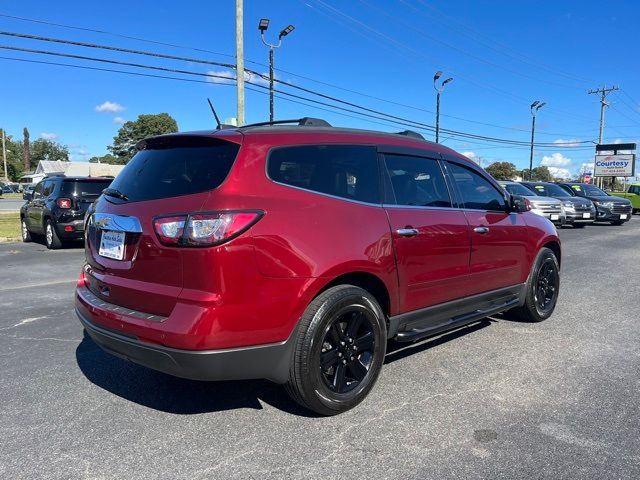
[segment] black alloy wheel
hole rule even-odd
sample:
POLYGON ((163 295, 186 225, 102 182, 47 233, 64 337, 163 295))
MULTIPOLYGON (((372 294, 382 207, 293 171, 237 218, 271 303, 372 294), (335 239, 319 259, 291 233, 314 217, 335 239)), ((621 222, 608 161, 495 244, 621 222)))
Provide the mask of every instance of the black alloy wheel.
POLYGON ((355 305, 346 307, 326 329, 320 357, 320 369, 323 381, 330 390, 337 393, 345 393, 355 388, 366 378, 372 365, 375 346, 374 326, 375 320, 370 312, 355 305))

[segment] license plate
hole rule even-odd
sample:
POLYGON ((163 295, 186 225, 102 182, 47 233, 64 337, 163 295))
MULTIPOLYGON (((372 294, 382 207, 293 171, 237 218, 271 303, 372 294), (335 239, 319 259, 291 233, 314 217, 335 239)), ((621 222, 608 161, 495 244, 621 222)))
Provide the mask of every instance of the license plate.
POLYGON ((552 214, 550 218, 552 219, 550 220, 559 220, 560 216, 559 218, 559 215, 555 214, 552 214))
POLYGON ((620 217, 621 220, 623 220, 627 219, 627 214, 621 214, 620 217))
POLYGON ((590 218, 591 214, 590 216, 590 213, 583 213, 583 218, 586 219, 590 218))
POLYGON ((125 232, 103 231, 102 234, 99 251, 100 256, 117 260, 122 260, 124 256, 124 246, 125 232))

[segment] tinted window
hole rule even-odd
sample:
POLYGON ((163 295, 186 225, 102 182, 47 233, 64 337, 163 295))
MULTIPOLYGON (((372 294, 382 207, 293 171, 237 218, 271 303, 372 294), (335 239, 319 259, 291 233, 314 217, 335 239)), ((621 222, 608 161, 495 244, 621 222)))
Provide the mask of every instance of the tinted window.
POLYGON ((419 157, 385 154, 385 162, 393 192, 392 203, 399 205, 410 205, 432 207, 451 207, 451 202, 444 178, 439 163, 435 160, 419 157))
POLYGON ((465 208, 471 209, 501 211, 505 211, 506 205, 503 194, 499 191, 486 179, 478 173, 470 169, 454 163, 449 163, 450 169, 463 201, 465 208))
POLYGON ((128 196, 129 201, 158 199, 202 192, 216 188, 223 182, 230 170, 239 149, 237 144, 204 137, 176 137, 160 139, 162 143, 156 142, 148 143, 145 149, 138 152, 109 186, 128 196))
POLYGON ((359 201, 371 203, 380 203, 377 155, 374 147, 366 146, 322 145, 304 146, 279 148, 272 151, 269 156, 267 169, 269 177, 277 182, 322 193, 359 201))
POLYGON ((527 185, 537 193, 542 196, 555 197, 565 197, 569 195, 564 189, 557 185, 553 184, 536 184, 532 185, 527 185))
POLYGON ((533 196, 537 194, 526 187, 520 184, 516 183, 503 184, 506 191, 513 195, 526 196, 533 196))
POLYGON ((42 193, 44 197, 47 197, 52 194, 55 188, 55 183, 52 181, 47 181, 43 182, 43 191, 42 193))
POLYGON ((42 195, 43 183, 44 182, 39 182, 34 189, 34 197, 38 197, 42 195))
POLYGON ((106 188, 111 184, 111 180, 105 181, 87 180, 85 181, 69 181, 63 182, 62 187, 61 194, 70 196, 89 197, 98 197, 102 192, 106 188))

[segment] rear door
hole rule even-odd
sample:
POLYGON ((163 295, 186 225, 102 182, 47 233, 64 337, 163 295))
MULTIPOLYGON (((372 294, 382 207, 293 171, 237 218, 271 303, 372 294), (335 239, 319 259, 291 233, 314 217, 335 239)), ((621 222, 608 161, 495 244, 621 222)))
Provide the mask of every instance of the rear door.
POLYGON ((37 233, 44 233, 43 218, 43 213, 47 197, 50 195, 54 187, 54 182, 51 180, 45 179, 36 186, 33 199, 28 208, 28 215, 30 222, 30 226, 31 230, 37 233))
POLYGON ((527 254, 527 227, 522 216, 514 213, 508 213, 505 192, 484 173, 478 169, 452 159, 447 162, 447 169, 468 222, 471 239, 470 274, 470 294, 482 293, 522 283, 528 275, 527 254))
POLYGON ((154 221, 156 217, 191 213, 200 211, 211 192, 223 182, 229 172, 239 150, 238 144, 209 137, 178 135, 148 140, 144 149, 135 155, 109 187, 120 194, 102 195, 96 203, 88 224, 86 255, 90 270, 88 278, 92 292, 111 303, 144 312, 166 316, 170 314, 182 289, 184 272, 183 261, 187 255, 198 255, 198 250, 163 245, 154 231, 154 221))
POLYGON ((465 296, 468 288, 470 241, 468 224, 463 212, 453 207, 451 197, 438 159, 425 156, 384 153, 383 158, 383 174, 386 187, 385 207, 390 223, 395 249, 399 282, 401 312, 403 313, 434 305, 465 296))

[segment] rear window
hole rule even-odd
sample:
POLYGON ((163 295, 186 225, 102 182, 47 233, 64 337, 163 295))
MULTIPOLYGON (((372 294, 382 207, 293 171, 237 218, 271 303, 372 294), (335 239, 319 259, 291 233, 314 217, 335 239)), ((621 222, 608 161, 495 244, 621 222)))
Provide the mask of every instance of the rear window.
POLYGON ((376 151, 375 147, 356 145, 305 145, 274 149, 269 156, 267 168, 269 177, 276 182, 317 192, 353 200, 370 203, 380 203, 379 172, 376 151))
POLYGON ((223 182, 232 167, 240 146, 229 142, 203 137, 190 137, 184 136, 148 142, 145 149, 138 152, 127 164, 110 186, 128 197, 128 202, 166 198, 203 192, 216 188, 223 182))
POLYGON ((111 180, 101 181, 94 180, 92 181, 88 180, 86 181, 67 181, 63 182, 61 192, 62 195, 85 197, 93 197, 97 198, 102 192, 106 188, 111 184, 111 180))

